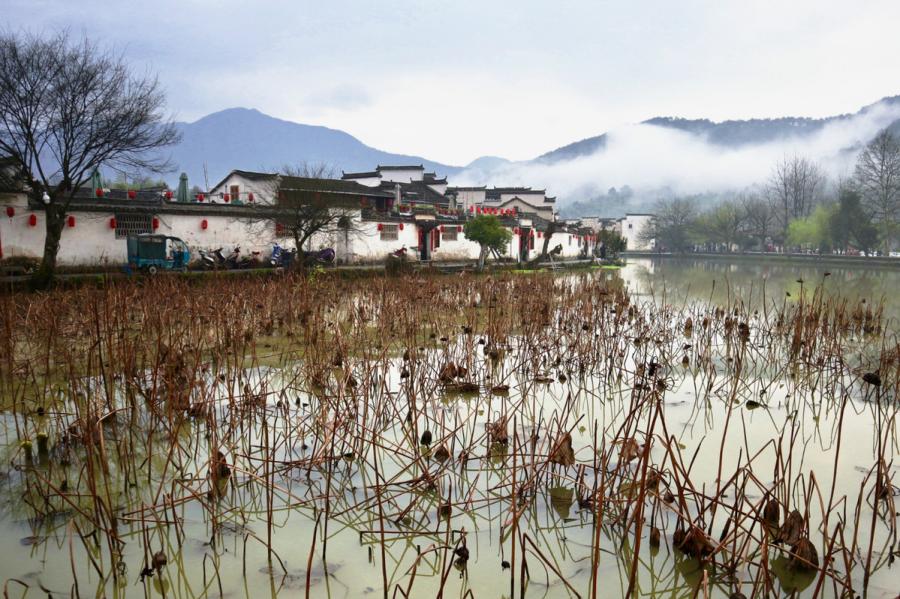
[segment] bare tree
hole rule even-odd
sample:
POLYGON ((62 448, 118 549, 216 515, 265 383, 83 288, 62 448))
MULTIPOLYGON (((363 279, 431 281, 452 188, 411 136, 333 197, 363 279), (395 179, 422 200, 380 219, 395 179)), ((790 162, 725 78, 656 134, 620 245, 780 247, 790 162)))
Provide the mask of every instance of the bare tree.
POLYGON ((280 168, 280 173, 274 175, 268 185, 272 204, 268 206, 258 206, 253 216, 248 218, 249 224, 257 229, 257 236, 272 238, 279 236, 292 237, 298 251, 302 251, 315 238, 335 237, 347 244, 349 236, 361 233, 359 196, 351 194, 341 195, 340 187, 348 182, 334 180, 336 169, 328 164, 303 162, 296 165, 286 165, 280 168))
POLYGON ((0 151, 14 162, 33 198, 44 203, 46 211, 46 233, 42 263, 36 275, 36 283, 46 285, 52 279, 67 211, 77 189, 89 179, 94 169, 103 166, 123 170, 162 172, 169 164, 154 151, 178 141, 178 134, 172 122, 163 116, 164 95, 155 77, 134 77, 121 58, 102 50, 85 38, 74 42, 65 32, 47 38, 26 34, 0 34, 0 151))
POLYGON ((796 155, 792 157, 785 157, 775 165, 768 186, 769 195, 774 206, 783 237, 792 219, 808 217, 819 200, 819 196, 825 178, 820 168, 813 162, 805 158, 796 155))
POLYGON ((864 206, 880 230, 885 253, 890 252, 897 229, 900 206, 900 143, 886 128, 865 146, 858 159, 855 170, 855 179, 862 196, 864 206))
POLYGON ((765 250, 766 241, 772 234, 777 222, 776 214, 772 204, 755 193, 748 193, 740 198, 744 214, 744 227, 747 235, 757 240, 761 250, 765 250))
POLYGON ((683 252, 691 247, 691 232, 696 222, 697 214, 696 204, 693 198, 673 198, 666 200, 660 200, 655 207, 655 214, 653 220, 638 233, 638 239, 645 244, 655 243, 659 248, 674 252, 683 252))

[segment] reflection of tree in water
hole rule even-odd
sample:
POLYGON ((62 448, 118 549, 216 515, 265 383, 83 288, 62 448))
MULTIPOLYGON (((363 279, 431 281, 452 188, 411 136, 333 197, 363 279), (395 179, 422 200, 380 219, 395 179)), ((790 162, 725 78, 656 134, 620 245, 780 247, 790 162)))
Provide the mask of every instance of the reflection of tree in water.
POLYGON ((807 297, 818 285, 823 285, 826 295, 843 297, 849 301, 864 300, 875 305, 884 303, 886 317, 895 320, 900 318, 900 298, 895 293, 900 287, 900 272, 893 269, 792 263, 737 261, 683 258, 665 258, 660 260, 631 259, 622 273, 633 292, 658 298, 665 297, 667 302, 679 305, 701 300, 724 304, 736 299, 742 300, 754 309, 761 309, 760 299, 764 292, 767 306, 800 300, 801 292, 807 297))

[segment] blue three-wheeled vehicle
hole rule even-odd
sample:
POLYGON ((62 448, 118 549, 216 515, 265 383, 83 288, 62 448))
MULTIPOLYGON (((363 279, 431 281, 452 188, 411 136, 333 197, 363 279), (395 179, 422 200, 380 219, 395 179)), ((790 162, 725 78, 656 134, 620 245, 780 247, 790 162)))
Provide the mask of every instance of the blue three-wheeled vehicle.
POLYGON ((127 239, 128 259, 128 266, 131 271, 142 271, 152 275, 162 270, 186 271, 190 258, 190 252, 184 241, 176 237, 156 234, 129 235, 127 239))

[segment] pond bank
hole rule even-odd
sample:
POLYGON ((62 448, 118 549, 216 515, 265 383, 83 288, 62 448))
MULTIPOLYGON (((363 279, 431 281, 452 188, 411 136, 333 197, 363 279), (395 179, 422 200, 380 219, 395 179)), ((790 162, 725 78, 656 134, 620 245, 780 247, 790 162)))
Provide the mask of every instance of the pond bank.
POLYGON ((834 264, 862 266, 868 268, 889 268, 900 269, 900 258, 804 254, 793 253, 789 254, 744 252, 740 253, 693 253, 681 254, 635 251, 622 253, 623 258, 675 259, 680 260, 688 259, 699 260, 730 261, 749 261, 761 263, 769 262, 786 263, 794 262, 805 264, 834 264))

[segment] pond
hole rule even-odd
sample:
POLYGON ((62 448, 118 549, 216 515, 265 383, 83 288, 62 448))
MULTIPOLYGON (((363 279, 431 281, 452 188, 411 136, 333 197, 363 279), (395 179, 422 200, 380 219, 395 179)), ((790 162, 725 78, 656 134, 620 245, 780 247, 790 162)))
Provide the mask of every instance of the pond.
MULTIPOLYGON (((794 292, 788 279, 815 280, 811 272, 700 269, 696 264, 633 262, 624 268, 567 274, 340 279, 327 277, 189 284, 175 280, 3 298, 3 340, 4 451, 0 513, 0 572, 11 595, 389 597, 618 597, 769 596, 896 596, 897 345, 872 293, 860 284, 838 298, 815 292, 814 283, 794 292), (758 279, 766 280, 770 301, 756 303, 758 279)), ((848 279, 834 270, 827 284, 848 279)))
POLYGON ((900 259, 895 267, 817 263, 802 259, 794 262, 714 259, 665 257, 660 259, 630 258, 621 274, 638 294, 672 302, 701 301, 725 302, 730 298, 739 298, 758 308, 764 295, 768 306, 779 306, 784 302, 797 302, 803 292, 807 294, 821 285, 827 294, 853 301, 863 299, 875 303, 883 303, 886 317, 894 321, 893 327, 900 316, 900 259))

